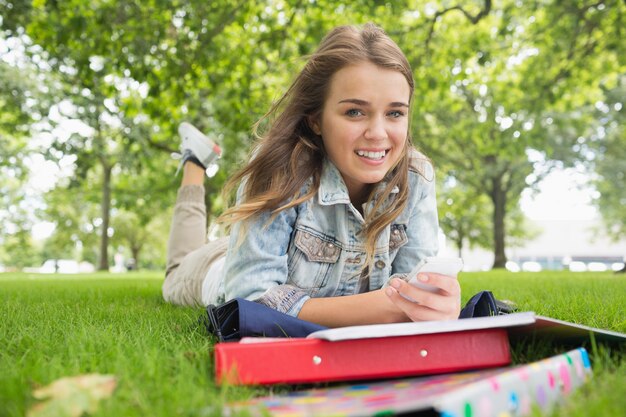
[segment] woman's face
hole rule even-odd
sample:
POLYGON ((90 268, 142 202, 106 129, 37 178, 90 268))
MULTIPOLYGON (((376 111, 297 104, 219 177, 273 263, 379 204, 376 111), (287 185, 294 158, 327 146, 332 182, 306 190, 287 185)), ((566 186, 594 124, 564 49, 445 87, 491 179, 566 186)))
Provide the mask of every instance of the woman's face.
POLYGON ((319 118, 311 120, 311 125, 316 134, 321 135, 328 156, 341 173, 353 204, 362 204, 367 197, 371 185, 380 182, 401 157, 407 139, 410 87, 403 75, 399 72, 379 67, 369 62, 364 62, 342 68, 332 76, 328 95, 319 118))

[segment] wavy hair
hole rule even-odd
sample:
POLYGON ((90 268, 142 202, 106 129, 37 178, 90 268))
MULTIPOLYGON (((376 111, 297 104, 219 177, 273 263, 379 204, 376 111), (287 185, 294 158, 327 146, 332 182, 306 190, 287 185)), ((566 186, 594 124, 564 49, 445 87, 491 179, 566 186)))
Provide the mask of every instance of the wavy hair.
MULTIPOLYGON (((321 136, 314 133, 308 121, 316 118, 321 114, 330 86, 332 76, 342 68, 364 62, 370 62, 382 68, 400 72, 406 80, 410 88, 409 105, 413 98, 414 82, 409 62, 396 44, 381 28, 369 23, 360 28, 353 26, 340 26, 329 32, 308 60, 287 91, 254 126, 253 133, 258 140, 249 163, 229 180, 225 187, 226 195, 243 181, 243 194, 239 203, 224 212, 219 220, 227 224, 251 220, 261 213, 269 211, 273 215, 270 220, 281 211, 298 205, 313 197, 319 189, 323 161, 326 155, 321 136), (302 193, 303 187, 310 179, 312 184, 302 193), (261 126, 267 126, 262 133, 261 126)), ((367 215, 363 232, 368 266, 373 259, 379 234, 400 214, 407 204, 408 191, 409 150, 412 145, 407 131, 407 139, 400 159, 386 176, 384 190, 374 186, 367 200, 371 200, 376 193, 376 205, 367 215), (399 193, 387 203, 395 187, 399 188, 399 193)))

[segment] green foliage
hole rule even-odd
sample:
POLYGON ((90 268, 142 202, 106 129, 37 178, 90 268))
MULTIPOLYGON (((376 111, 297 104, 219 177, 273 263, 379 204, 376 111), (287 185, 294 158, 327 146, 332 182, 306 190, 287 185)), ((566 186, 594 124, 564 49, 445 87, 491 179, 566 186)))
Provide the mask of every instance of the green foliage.
POLYGON ((71 180, 67 180, 67 184, 62 183, 52 190, 45 194, 44 199, 47 206, 46 213, 46 219, 55 225, 55 229, 52 235, 45 241, 45 250, 51 253, 65 255, 54 258, 65 258, 88 261, 95 264, 98 260, 97 243, 99 239, 99 232, 101 223, 97 192, 98 184, 98 178, 89 178, 90 182, 78 184, 71 180))
POLYGON ((16 152, 10 146, 15 144, 8 140, 9 137, 16 138, 23 137, 28 131, 29 125, 32 121, 27 104, 28 99, 31 94, 29 87, 32 87, 31 82, 19 68, 10 65, 0 60, 0 80, 1 84, 0 93, 0 106, 2 109, 2 114, 0 114, 0 133, 4 139, 1 151, 3 156, 2 160, 16 152))
POLYGON ((7 265, 18 268, 37 266, 41 264, 41 260, 35 243, 30 233, 30 229, 18 223, 15 226, 17 230, 15 232, 4 235, 0 249, 0 264, 7 265))
POLYGON ((17 47, 7 43, 4 35, 0 32, 0 248, 0 263, 17 267, 36 265, 40 261, 30 234, 32 219, 31 207, 25 199, 27 192, 25 188, 29 171, 25 161, 33 150, 27 141, 32 130, 31 125, 41 118, 41 91, 46 87, 38 85, 33 63, 26 59, 20 59, 19 55, 9 58, 17 47))
MULTIPOLYGON (((531 150, 542 152, 547 163, 571 164, 577 159, 573 149, 581 127, 588 123, 591 115, 580 112, 598 96, 602 82, 619 68, 613 39, 620 29, 615 23, 623 6, 616 1, 599 7, 558 2, 539 5, 504 2, 500 13, 490 13, 474 24, 459 13, 445 15, 437 25, 426 55, 414 57, 419 80, 416 92, 418 103, 415 141, 436 161, 445 161, 444 173, 457 179, 459 183, 489 197, 493 204, 494 245, 497 265, 504 266, 505 219, 508 207, 515 207, 533 169, 533 164, 526 153, 531 150), (552 126, 548 135, 541 122, 549 117, 552 126), (574 111, 578 112, 578 117, 571 117, 574 111)), ((541 176, 534 175, 532 181, 540 180, 541 176)))
POLYGON ((606 91, 604 101, 598 102, 600 123, 598 127, 596 141, 590 145, 593 151, 594 158, 592 162, 595 166, 598 177, 596 181, 596 185, 599 196, 596 201, 602 215, 607 233, 616 240, 623 239, 626 235, 626 190, 624 186, 626 182, 626 138, 624 110, 626 93, 626 79, 623 75, 619 80, 619 85, 612 89, 606 91))
POLYGON ((487 248, 491 247, 491 216, 492 218, 490 203, 487 197, 483 195, 477 195, 471 191, 465 190, 459 185, 450 186, 444 183, 439 188, 438 194, 439 222, 446 236, 453 241, 461 257, 464 248, 477 246, 487 248))
MULTIPOLYGON (((225 208, 219 194, 223 184, 248 156, 254 140, 249 129, 280 96, 326 31, 339 24, 374 21, 386 29, 406 53, 414 69, 416 84, 412 131, 415 144, 436 162, 439 178, 454 178, 461 193, 483 214, 491 211, 491 243, 487 244, 484 220, 469 213, 460 221, 462 207, 442 207, 442 218, 453 212, 457 223, 473 230, 474 243, 495 248, 497 265, 504 261, 505 242, 523 227, 517 208, 521 190, 536 183, 555 166, 567 166, 586 158, 579 141, 597 117, 592 107, 624 72, 623 55, 624 4, 618 0, 526 3, 512 0, 461 2, 458 7, 448 2, 411 1, 385 2, 367 0, 340 2, 332 0, 255 2, 246 0, 135 2, 1 0, 3 37, 23 40, 27 57, 37 63, 27 75, 0 61, 0 80, 11 87, 0 92, 0 139, 4 140, 0 152, 17 176, 27 134, 4 137, 5 124, 28 126, 41 118, 40 128, 52 131, 66 119, 79 121, 82 127, 67 139, 55 134, 51 148, 41 150, 50 160, 74 160, 72 179, 58 187, 95 191, 87 201, 102 208, 99 215, 92 213, 75 229, 85 228, 99 218, 101 245, 84 249, 105 258, 110 214, 120 209, 136 213, 138 224, 145 227, 151 214, 164 211, 172 203, 177 180, 171 176, 176 166, 168 155, 178 147, 176 128, 181 121, 188 120, 217 140, 224 150, 220 171, 207 185, 207 203, 210 219, 225 208), (33 84, 46 86, 46 98, 33 96, 33 84), (34 110, 34 104, 54 112, 34 110), (528 160, 531 153, 540 159, 528 160)), ((6 192, 9 181, 0 180, 4 207, 15 205, 22 195, 6 192)), ((50 206, 47 216, 54 220, 64 209, 50 206)), ((608 180, 603 196, 610 195, 616 184, 608 180)))
POLYGON ((160 216, 156 216, 146 223, 142 222, 136 213, 123 210, 117 210, 114 214, 112 220, 112 227, 114 231, 112 238, 112 243, 120 253, 125 253, 131 257, 139 267, 152 266, 157 266, 163 269, 163 261, 165 258, 165 244, 167 241, 167 235, 169 227, 169 217, 164 214, 160 216))
POLYGON ((428 47, 411 55, 416 71, 416 144, 438 163, 443 162, 443 175, 452 177, 475 194, 488 196, 493 206, 495 266, 503 266, 506 259, 504 254, 507 210, 517 206, 521 191, 530 184, 541 179, 541 174, 530 177, 534 168, 526 153, 532 149, 542 154, 547 164, 572 164, 578 158, 574 147, 582 129, 593 116, 585 108, 599 97, 602 84, 619 70, 615 39, 620 31, 619 22, 623 5, 616 1, 594 6, 569 2, 549 2, 545 4, 523 4, 511 1, 500 4, 497 12, 490 11, 474 23, 461 13, 443 12, 428 39, 428 47))

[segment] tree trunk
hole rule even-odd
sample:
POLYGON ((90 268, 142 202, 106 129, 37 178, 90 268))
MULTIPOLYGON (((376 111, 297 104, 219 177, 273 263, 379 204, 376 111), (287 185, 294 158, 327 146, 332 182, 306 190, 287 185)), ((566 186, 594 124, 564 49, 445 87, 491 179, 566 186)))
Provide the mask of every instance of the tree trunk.
POLYGON ((139 262, 139 257, 141 249, 141 246, 133 246, 131 247, 131 251, 133 258, 134 262, 133 265, 135 270, 139 269, 138 268, 139 262))
POLYGON ((109 241, 108 232, 110 220, 111 192, 111 175, 112 167, 105 162, 102 163, 103 171, 102 199, 101 203, 102 215, 101 241, 100 242, 100 257, 98 270, 103 271, 108 271, 109 269, 108 249, 109 241))
POLYGON ((493 204, 493 228, 494 250, 494 262, 492 268, 504 268, 506 264, 507 260, 505 252, 505 226, 506 204, 506 190, 503 189, 502 184, 501 177, 497 177, 492 180, 492 187, 489 194, 493 204))
POLYGON ((464 236, 459 233, 459 235, 462 235, 457 239, 455 241, 455 245, 457 246, 458 252, 458 257, 461 258, 462 258, 463 247, 464 237, 464 236))

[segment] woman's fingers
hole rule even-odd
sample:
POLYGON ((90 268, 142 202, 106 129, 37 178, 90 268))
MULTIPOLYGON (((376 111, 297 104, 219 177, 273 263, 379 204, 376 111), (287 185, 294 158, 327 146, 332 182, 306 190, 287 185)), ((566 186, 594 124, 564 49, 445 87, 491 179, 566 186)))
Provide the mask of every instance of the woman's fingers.
POLYGON ((396 278, 391 281, 386 293, 397 307, 404 311, 405 314, 414 321, 454 319, 458 318, 460 310, 460 287, 457 280, 451 277, 432 273, 434 274, 420 274, 420 281, 439 288, 436 292, 431 292, 417 287, 402 280, 396 278))
POLYGON ((403 297, 395 288, 388 287, 386 293, 394 304, 400 309, 401 309, 408 318, 413 321, 443 320, 450 318, 446 315, 443 315, 441 312, 422 305, 417 302, 410 301, 403 297))
POLYGON ((460 295, 460 286, 457 279, 452 277, 440 274, 434 273, 420 273, 418 276, 418 281, 428 285, 436 287, 444 291, 448 295, 460 295))

